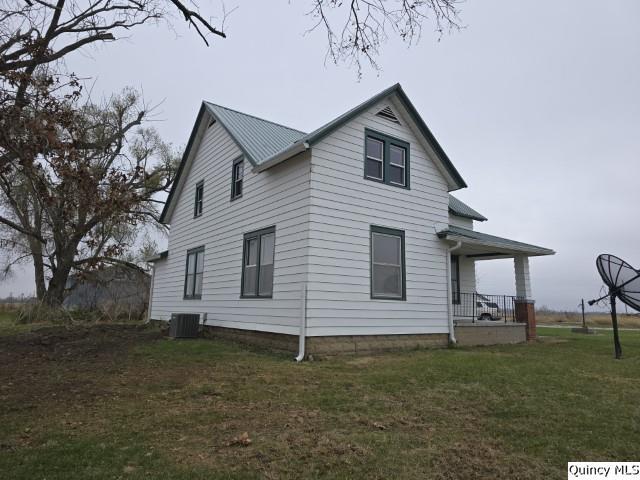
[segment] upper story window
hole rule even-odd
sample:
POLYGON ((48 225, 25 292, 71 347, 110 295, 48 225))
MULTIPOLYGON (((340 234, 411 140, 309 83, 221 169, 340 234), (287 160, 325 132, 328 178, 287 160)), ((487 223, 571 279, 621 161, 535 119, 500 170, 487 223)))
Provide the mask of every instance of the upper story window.
POLYGON ((366 179, 372 180, 404 188, 409 188, 409 144, 405 142, 386 135, 375 132, 369 130, 365 130, 365 162, 364 175, 366 179))
POLYGON ((195 194, 194 211, 194 218, 202 215, 203 209, 204 182, 205 181, 201 181, 196 184, 195 194))
POLYGON ((242 196, 243 188, 244 165, 243 158, 241 157, 233 161, 232 173, 231 200, 242 196))

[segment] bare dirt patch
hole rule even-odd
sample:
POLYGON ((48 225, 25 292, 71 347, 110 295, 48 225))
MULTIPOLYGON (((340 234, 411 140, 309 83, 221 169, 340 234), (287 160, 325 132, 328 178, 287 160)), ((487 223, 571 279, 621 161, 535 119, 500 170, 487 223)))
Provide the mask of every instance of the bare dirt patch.
POLYGON ((50 401, 53 397, 59 401, 65 398, 72 398, 76 402, 93 399, 100 388, 100 379, 104 374, 114 371, 130 349, 139 345, 155 341, 162 336, 158 331, 136 325, 96 325, 84 327, 49 327, 22 334, 0 337, 0 394, 3 400, 14 400, 8 404, 19 404, 21 399, 25 401, 24 408, 40 401, 50 401))

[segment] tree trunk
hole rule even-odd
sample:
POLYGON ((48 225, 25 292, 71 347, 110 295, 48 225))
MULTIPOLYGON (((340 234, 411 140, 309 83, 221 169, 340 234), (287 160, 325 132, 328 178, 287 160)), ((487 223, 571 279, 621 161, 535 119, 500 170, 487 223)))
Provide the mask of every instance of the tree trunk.
POLYGON ((37 240, 33 238, 28 238, 29 242, 30 252, 33 260, 34 274, 36 290, 36 297, 38 301, 42 301, 46 291, 45 277, 44 270, 43 251, 42 244, 37 240))
MULTIPOLYGON (((62 305, 64 299, 65 289, 74 259, 74 254, 72 253, 63 252, 63 254, 58 257, 57 268, 53 271, 53 275, 49 281, 47 288, 42 300, 44 304, 53 307, 58 307, 62 305)), ((76 250, 73 248, 72 252, 76 250)))
POLYGON ((62 305, 64 298, 64 292, 68 274, 66 276, 59 274, 60 270, 58 270, 52 277, 43 296, 42 301, 45 305, 52 307, 58 307, 62 305))
POLYGON ((46 290, 44 270, 44 266, 41 253, 39 256, 35 251, 32 255, 34 266, 34 273, 36 288, 36 297, 38 301, 42 301, 45 295, 46 290))

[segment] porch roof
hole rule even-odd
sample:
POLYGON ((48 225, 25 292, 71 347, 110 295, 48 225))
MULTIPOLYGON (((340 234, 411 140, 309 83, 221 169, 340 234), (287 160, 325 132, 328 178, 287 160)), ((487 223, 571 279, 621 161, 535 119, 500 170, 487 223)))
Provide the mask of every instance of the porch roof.
POLYGON ((455 226, 449 225, 447 228, 439 231, 438 235, 441 239, 462 242, 462 246, 457 253, 463 254, 471 258, 481 259, 506 258, 518 255, 535 256, 552 255, 556 252, 550 249, 513 240, 455 226))
POLYGON ((482 215, 478 212, 457 198, 450 194, 449 195, 449 211, 455 215, 479 221, 485 221, 488 219, 482 215))

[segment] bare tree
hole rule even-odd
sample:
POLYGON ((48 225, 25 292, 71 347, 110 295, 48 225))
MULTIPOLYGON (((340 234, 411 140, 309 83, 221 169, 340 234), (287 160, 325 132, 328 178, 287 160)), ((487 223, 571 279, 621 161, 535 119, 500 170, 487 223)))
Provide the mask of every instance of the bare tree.
MULTIPOLYGON (((115 40, 121 35, 140 25, 169 19, 175 13, 179 13, 208 45, 210 36, 225 37, 223 29, 224 16, 220 28, 215 27, 196 10, 188 7, 180 0, 58 0, 54 2, 43 0, 0 0, 0 81, 2 112, 0 127, 7 130, 4 136, 19 135, 27 129, 32 128, 30 114, 22 115, 22 109, 30 105, 30 96, 39 95, 38 89, 48 88, 47 82, 53 81, 56 74, 65 74, 60 62, 68 55, 91 45, 115 40)), ((0 143, 0 170, 10 168, 19 156, 0 143)), ((19 231, 20 225, 9 223, 7 218, 0 218, 0 222, 19 231)))
MULTIPOLYGON (((33 260, 38 298, 47 304, 57 305, 62 302, 69 273, 89 271, 108 263, 136 267, 122 255, 134 244, 139 227, 158 222, 158 193, 167 192, 173 180, 179 157, 170 146, 162 141, 155 130, 140 127, 150 114, 135 91, 128 90, 101 105, 74 105, 77 100, 67 100, 63 115, 56 118, 55 133, 48 148, 43 148, 33 161, 21 161, 13 168, 0 173, 0 192, 7 220, 19 225, 28 235, 19 232, 19 253, 29 252, 33 260)), ((13 151, 20 152, 22 147, 18 141, 13 151)))
POLYGON ((313 6, 309 14, 317 21, 309 31, 320 29, 325 31, 328 45, 327 56, 333 63, 348 62, 356 65, 360 77, 362 70, 362 60, 366 61, 375 69, 379 68, 376 61, 381 45, 388 40, 390 34, 396 35, 410 46, 420 39, 423 24, 432 19, 438 36, 447 31, 460 29, 458 4, 458 0, 313 0, 313 6))
POLYGON ((193 27, 208 46, 207 33, 223 38, 226 36, 222 27, 216 28, 196 10, 189 8, 181 0, 59 0, 52 2, 41 0, 3 0, 0 4, 0 72, 14 71, 24 69, 33 71, 39 66, 59 60, 70 53, 93 43, 116 40, 118 35, 142 24, 165 19, 172 14, 171 8, 180 13, 188 24, 193 27))
POLYGON ((175 154, 152 129, 139 129, 150 113, 137 94, 131 91, 113 98, 106 105, 82 104, 82 84, 75 75, 67 73, 63 60, 69 54, 95 44, 112 41, 139 25, 168 20, 176 12, 197 31, 207 45, 209 36, 225 37, 222 27, 216 28, 198 12, 179 0, 15 0, 0 0, 0 222, 5 252, 12 253, 5 261, 5 274, 15 262, 33 261, 38 298, 49 304, 61 303, 69 272, 91 269, 106 261, 127 263, 118 258, 131 242, 138 225, 157 221, 156 194, 170 188, 175 154))

